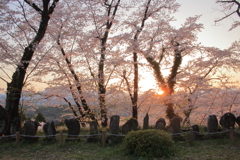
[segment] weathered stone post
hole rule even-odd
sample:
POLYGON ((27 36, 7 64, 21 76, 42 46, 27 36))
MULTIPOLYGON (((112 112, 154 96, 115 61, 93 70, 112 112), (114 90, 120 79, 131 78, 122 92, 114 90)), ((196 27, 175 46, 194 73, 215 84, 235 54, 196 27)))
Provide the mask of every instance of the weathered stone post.
POLYGON ((100 141, 99 137, 97 137, 99 136, 95 134, 98 134, 98 124, 97 120, 94 120, 89 122, 90 126, 90 135, 92 135, 87 138, 87 142, 94 142, 95 143, 100 141))
POLYGON ((52 141, 52 140, 56 141, 56 140, 55 136, 56 132, 55 126, 53 121, 49 122, 51 121, 48 122, 43 125, 43 130, 46 136, 44 140, 47 141, 52 141))
POLYGON ((209 115, 208 122, 208 129, 209 135, 207 135, 211 138, 216 138, 219 136, 215 134, 217 132, 218 126, 218 121, 216 115, 209 115))
POLYGON ((119 124, 120 126, 119 122, 120 124, 120 116, 118 115, 113 115, 112 117, 111 115, 110 124, 110 129, 111 135, 108 135, 106 139, 106 142, 109 143, 117 143, 122 142, 123 139, 124 138, 117 135, 113 135, 115 134, 119 134, 120 129, 119 124))
POLYGON ((66 141, 80 141, 79 135, 80 133, 80 124, 78 120, 74 118, 70 119, 66 119, 65 122, 65 123, 68 129, 68 138, 67 136, 66 141))
POLYGON ((143 129, 145 130, 149 128, 149 117, 148 112, 144 118, 143 123, 143 129))
POLYGON ((220 119, 220 124, 223 128, 230 129, 231 126, 234 130, 234 128, 235 125, 236 119, 235 115, 229 112, 227 113, 225 113, 220 119))
POLYGON ((111 115, 110 124, 110 130, 112 134, 118 134, 120 129, 119 128, 120 116, 118 115, 113 115, 112 117, 111 115))
POLYGON ((19 146, 20 140, 20 132, 18 130, 16 133, 16 145, 19 146))
POLYGON ((181 132, 181 123, 182 119, 179 117, 176 116, 174 117, 170 120, 170 126, 172 130, 173 135, 172 136, 173 139, 176 140, 184 140, 184 137, 180 134, 181 132))
POLYGON ((193 146, 193 142, 194 136, 193 128, 190 128, 190 146, 193 146))
POLYGON ((160 130, 165 130, 166 122, 164 118, 159 118, 156 123, 155 125, 155 129, 160 130))
POLYGON ((210 133, 217 132, 218 125, 218 121, 217 120, 216 115, 209 115, 208 122, 208 132, 210 133))
POLYGON ((231 145, 235 144, 234 143, 234 131, 232 127, 230 127, 230 131, 229 131, 230 133, 230 137, 231 145))
POLYGON ((60 145, 64 144, 63 143, 63 131, 60 131, 60 145))
POLYGON ((106 145, 106 137, 105 130, 103 130, 102 133, 102 147, 105 147, 106 145))

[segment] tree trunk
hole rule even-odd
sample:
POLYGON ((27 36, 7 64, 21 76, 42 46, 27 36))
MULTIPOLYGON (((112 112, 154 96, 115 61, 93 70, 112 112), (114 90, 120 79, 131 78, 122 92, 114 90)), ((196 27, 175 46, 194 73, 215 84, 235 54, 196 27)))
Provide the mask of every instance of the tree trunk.
POLYGON ((137 106, 138 98, 138 60, 137 53, 134 52, 133 56, 134 64, 134 92, 133 96, 132 109, 132 117, 138 119, 138 110, 137 106))
POLYGON ((175 104, 171 103, 168 103, 166 104, 167 106, 166 112, 166 116, 170 121, 173 117, 177 116, 174 111, 173 105, 175 104))
MULTIPOLYGON (((105 84, 104 71, 104 66, 106 50, 106 45, 108 38, 109 32, 113 24, 111 20, 107 20, 106 25, 106 29, 104 33, 103 37, 100 38, 101 46, 101 54, 99 63, 98 74, 98 83, 99 99, 101 118, 101 123, 102 127, 107 127, 107 122, 108 120, 107 115, 107 111, 105 101, 106 88, 105 84)), ((104 4, 106 6, 107 10, 107 16, 112 19, 114 19, 119 5, 121 0, 118 0, 114 6, 113 1, 109 5, 106 0, 104 4), (113 11, 112 10, 111 12, 112 8, 114 8, 113 11)))
MULTIPOLYGON (((138 117, 138 108, 137 104, 138 100, 138 88, 139 90, 138 83, 138 79, 139 81, 138 74, 138 58, 136 50, 138 47, 139 46, 134 46, 133 58, 134 64, 134 91, 133 95, 132 112, 132 117, 137 119, 138 117)), ((149 17, 149 13, 148 15, 149 8, 151 1, 152 0, 148 0, 144 13, 144 16, 141 22, 141 25, 140 25, 138 30, 136 32, 134 36, 134 42, 137 42, 138 40, 138 38, 144 28, 145 24, 145 22, 149 17)))
POLYGON ((38 31, 37 31, 36 35, 32 41, 24 50, 24 52, 20 62, 17 67, 12 77, 12 81, 11 82, 7 84, 6 105, 5 107, 10 117, 10 125, 8 128, 7 134, 10 134, 10 131, 11 127, 15 127, 19 132, 20 128, 20 124, 19 109, 19 103, 21 96, 22 89, 24 85, 24 80, 26 73, 27 69, 32 58, 35 50, 38 45, 43 38, 45 34, 50 18, 50 16, 53 12, 55 7, 58 0, 55 0, 52 4, 50 8, 49 5, 50 0, 46 1, 43 1, 43 11, 39 8, 33 3, 29 3, 29 2, 25 0, 26 4, 27 3, 34 8, 37 12, 41 13, 41 19, 38 31), (17 120, 18 122, 13 124, 18 125, 16 126, 12 126, 13 122, 13 120, 17 120))
MULTIPOLYGON (((176 83, 176 77, 178 73, 178 70, 182 62, 182 57, 181 53, 185 50, 183 49, 179 49, 180 45, 180 44, 173 39, 171 43, 172 43, 173 47, 175 47, 174 54, 174 59, 173 64, 170 75, 169 76, 166 82, 161 73, 160 63, 162 59, 163 54, 165 50, 163 47, 163 52, 159 63, 151 57, 147 56, 145 56, 146 59, 151 66, 154 71, 155 76, 157 81, 158 81, 159 87, 163 90, 165 95, 168 96, 172 95, 172 94, 174 91, 174 86, 176 83)), ((166 116, 168 119, 172 119, 174 116, 178 116, 174 113, 173 103, 169 102, 169 100, 166 100, 165 104, 167 107, 166 112, 166 116)))
POLYGON ((105 79, 104 81, 104 67, 105 55, 104 51, 105 53, 105 47, 102 47, 102 50, 99 66, 98 76, 99 80, 98 84, 99 99, 100 108, 101 118, 101 123, 102 127, 107 127, 107 123, 108 119, 107 116, 107 112, 105 103, 105 99, 106 89, 104 83, 105 79))
MULTIPOLYGON (((138 93, 137 90, 134 90, 135 95, 134 93, 132 96, 131 89, 130 85, 126 76, 126 71, 123 72, 123 77, 126 82, 127 87, 128 89, 129 95, 131 99, 132 107, 132 117, 136 118, 137 120, 138 114, 137 105, 137 101, 134 100, 137 100, 138 93)), ((134 88, 138 88, 138 73, 136 73, 135 72, 134 77, 136 80, 133 81, 137 83, 134 83, 134 88)), ((137 64, 136 66, 138 67, 137 64)), ((136 70, 138 70, 137 68, 136 70)))

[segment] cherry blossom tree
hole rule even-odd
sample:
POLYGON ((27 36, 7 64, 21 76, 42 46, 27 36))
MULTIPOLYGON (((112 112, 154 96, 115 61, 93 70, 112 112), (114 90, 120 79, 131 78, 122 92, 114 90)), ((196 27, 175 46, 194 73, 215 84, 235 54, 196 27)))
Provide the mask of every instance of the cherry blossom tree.
MULTIPOLYGON (((141 47, 147 47, 143 44, 147 43, 145 35, 150 33, 150 35, 154 34, 149 32, 150 31, 152 27, 163 28, 165 24, 161 24, 161 21, 167 20, 171 20, 171 18, 167 15, 175 12, 179 6, 175 1, 167 1, 169 0, 161 1, 156 1, 148 0, 148 1, 140 3, 140 8, 131 15, 126 22, 130 26, 131 30, 130 34, 132 38, 129 42, 130 43, 130 47, 133 53, 134 75, 134 90, 132 95, 130 92, 130 96, 132 101, 132 117, 137 118, 138 116, 138 111, 137 113, 138 107, 137 103, 138 101, 138 87, 139 76, 138 65, 139 62, 138 57, 138 52, 142 53, 141 47)), ((127 80, 126 81, 128 84, 127 80)))
MULTIPOLYGON (((121 57, 116 49, 113 49, 119 41, 116 37, 112 38, 116 29, 111 27, 114 26, 116 13, 119 7, 120 1, 87 1, 65 2, 62 6, 62 10, 67 10, 67 12, 62 13, 59 9, 57 15, 63 15, 58 18, 56 18, 50 26, 51 30, 50 37, 47 42, 57 41, 57 46, 52 49, 51 54, 46 59, 47 66, 51 66, 50 72, 54 74, 54 78, 50 80, 55 82, 47 83, 53 87, 60 84, 64 87, 68 86, 71 93, 79 110, 80 115, 84 114, 86 113, 80 112, 81 107, 79 102, 82 102, 83 109, 94 119, 93 113, 87 103, 88 98, 84 98, 84 94, 89 97, 86 92, 87 90, 91 94, 98 90, 99 96, 99 102, 102 124, 102 126, 106 126, 108 118, 105 103, 105 95, 109 81, 116 71, 116 67, 120 64, 121 57), (106 44, 108 40, 112 43, 110 45, 106 44), (106 54, 112 59, 106 58, 106 54), (56 52, 60 53, 61 57, 56 52)), ((47 76, 50 73, 46 73, 47 76)), ((121 7, 123 8, 124 4, 121 7)))
POLYGON ((230 73, 239 69, 238 65, 239 61, 237 52, 233 52, 229 47, 229 49, 221 50, 217 48, 213 47, 202 47, 198 55, 194 58, 188 61, 185 66, 181 69, 180 73, 177 77, 178 81, 178 84, 176 84, 177 92, 175 95, 176 97, 173 98, 175 102, 184 114, 183 126, 186 122, 190 125, 190 114, 196 109, 200 106, 203 106, 215 99, 215 103, 220 100, 219 96, 220 92, 212 92, 222 88, 221 93, 225 90, 222 90, 231 84, 231 79, 230 81, 231 76, 226 73, 228 72, 230 73), (207 94, 206 98, 209 100, 202 98, 207 94), (213 95, 209 96, 211 92, 213 95))
MULTIPOLYGON (((33 82, 44 83, 49 87, 43 92, 39 92, 43 99, 51 101, 56 98, 67 104, 73 115, 81 121, 88 117, 92 120, 101 119, 102 126, 106 128, 109 115, 116 113, 130 112, 133 118, 138 118, 140 109, 141 116, 145 112, 159 113, 160 110, 165 110, 169 119, 179 115, 184 116, 183 123, 190 122, 190 117, 204 105, 204 101, 209 100, 203 113, 205 114, 222 101, 223 89, 220 93, 219 88, 226 88, 230 77, 224 70, 238 71, 239 63, 238 53, 239 47, 237 42, 227 49, 223 50, 213 47, 206 47, 197 42, 197 34, 203 29, 203 25, 197 22, 201 16, 188 17, 179 29, 169 23, 174 20, 173 14, 180 6, 176 1, 168 0, 134 0, 129 2, 117 0, 87 0, 55 1, 32 2, 26 1, 15 1, 9 7, 7 2, 1 1, 1 31, 0 46, 2 55, 0 69, 5 75, 0 78, 8 83, 6 108, 10 111, 12 118, 17 117, 17 111, 11 112, 18 106, 15 94, 19 99, 23 86, 29 88, 34 85, 33 82), (141 95, 139 89, 139 81, 145 76, 142 70, 152 71, 159 88, 165 92, 159 99, 152 91, 148 91, 141 95), (10 65, 15 71, 12 78, 7 69, 10 65)), ((228 105, 231 111, 234 107, 230 106, 238 101, 238 94, 233 93, 223 104, 228 105)), ((222 107, 222 111, 226 108, 222 107)))
MULTIPOLYGON (((15 53, 16 57, 12 57, 15 61, 16 69, 11 78, 11 82, 7 82, 7 90, 6 105, 5 107, 8 112, 10 116, 11 121, 17 118, 19 121, 19 112, 18 114, 19 107, 19 103, 23 86, 24 86, 24 81, 27 71, 28 67, 35 52, 39 44, 43 38, 45 34, 51 15, 54 11, 58 0, 46 0, 39 2, 34 2, 26 0, 22 1, 18 1, 14 2, 8 1, 10 2, 3 7, 5 7, 1 12, 2 17, 1 20, 2 25, 1 26, 1 37, 5 37, 1 39, 1 52, 4 54, 3 57, 7 57, 12 56, 11 52, 15 53), (39 23, 40 24, 32 23, 33 18, 37 18, 39 23), (29 14, 34 11, 37 14, 29 14), (6 24, 4 20, 6 20, 6 24)), ((19 126, 10 126, 15 127, 19 128, 19 126)))

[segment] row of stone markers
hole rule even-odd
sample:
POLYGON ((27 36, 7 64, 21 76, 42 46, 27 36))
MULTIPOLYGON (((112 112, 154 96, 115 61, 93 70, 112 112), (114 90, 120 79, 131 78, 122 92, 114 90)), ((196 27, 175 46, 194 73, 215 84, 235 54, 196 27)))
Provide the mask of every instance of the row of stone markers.
MULTIPOLYGON (((70 141, 72 140, 76 141, 80 140, 80 137, 83 136, 87 137, 86 140, 88 142, 95 142, 99 141, 99 135, 103 134, 98 132, 98 125, 97 121, 93 121, 89 122, 90 126, 90 135, 80 135, 80 122, 76 119, 65 119, 65 125, 67 126, 68 130, 66 141, 70 141)), ((110 124, 109 129, 110 129, 110 133, 106 140, 108 143, 121 141, 123 139, 124 135, 133 130, 137 130, 138 125, 138 121, 133 118, 129 119, 122 127, 121 134, 120 131, 120 127, 119 125, 120 121, 120 117, 117 115, 113 115, 110 120, 110 124)), ((27 140, 38 141, 38 138, 43 136, 36 136, 35 137, 39 123, 32 121, 27 121, 24 125, 24 135, 21 135, 21 138, 27 140)), ((182 119, 178 117, 174 117, 174 118, 170 120, 170 126, 173 138, 176 139, 184 139, 182 135, 183 133, 181 129, 181 123, 182 119)), ((220 123, 223 127, 227 129, 234 128, 235 123, 239 124, 239 117, 236 118, 232 113, 226 113, 220 118, 220 123)), ((44 124, 43 129, 45 136, 44 140, 49 141, 56 141, 56 131, 55 126, 53 120, 52 122, 48 122, 44 124)), ((208 133, 212 134, 217 132, 218 126, 218 121, 215 115, 210 115, 208 119, 208 133)), ((155 129, 162 130, 166 130, 166 122, 164 118, 159 118, 155 124, 155 129)), ((203 137, 199 132, 199 128, 196 124, 191 128, 194 132, 196 137, 203 137)), ((148 129, 149 125, 149 117, 146 113, 143 124, 143 129, 148 129)), ((4 135, 4 120, 0 119, 0 136, 4 135)), ((8 136, 3 136, 6 137, 8 136)))
MULTIPOLYGON (((227 113, 226 113, 221 117, 219 122, 222 127, 226 129, 230 129, 231 126, 234 129, 236 122, 240 128, 240 116, 236 117, 235 116, 235 115, 229 112, 227 113)), ((213 132, 217 132, 218 126, 218 121, 216 115, 210 115, 208 119, 208 130, 210 133, 213 132)))
MULTIPOLYGON (((80 124, 78 120, 73 118, 74 119, 66 119, 65 122, 66 127, 67 125, 68 131, 67 138, 64 140, 69 141, 73 140, 76 141, 80 140, 80 129, 80 124)), ((34 121, 28 121, 24 123, 24 132, 20 139, 22 139, 34 141, 38 141, 38 138, 44 136, 36 136, 38 126, 40 125, 38 122, 34 121)), ((57 132, 53 121, 49 122, 48 122, 43 125, 43 129, 45 136, 44 140, 49 141, 55 141, 56 139, 56 134, 57 132)), ((98 129, 98 122, 96 121, 91 121, 90 123, 89 121, 90 129, 90 135, 85 135, 83 136, 87 137, 87 142, 95 142, 99 141, 99 139, 98 135, 100 135, 98 129)), ((119 125, 120 117, 117 115, 111 116, 110 127, 111 134, 119 134, 119 125)), ((3 136, 4 134, 6 125, 5 120, 0 119, 0 138, 3 139, 10 138, 8 137, 15 139, 16 132, 9 136, 3 136)), ((125 124, 126 128, 125 131, 126 133, 133 129, 135 129, 137 126, 134 127, 128 123, 125 124)))

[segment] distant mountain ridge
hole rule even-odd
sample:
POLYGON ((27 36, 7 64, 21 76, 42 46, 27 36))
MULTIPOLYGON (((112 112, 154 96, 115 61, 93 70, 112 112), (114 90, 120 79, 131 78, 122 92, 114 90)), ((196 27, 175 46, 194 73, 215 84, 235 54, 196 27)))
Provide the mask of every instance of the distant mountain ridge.
MULTIPOLYGON (((44 105, 48 103, 51 103, 53 105, 66 105, 67 103, 63 100, 59 101, 60 98, 51 98, 51 100, 45 99, 38 100, 40 101, 37 100, 41 98, 41 96, 39 95, 35 95, 31 97, 25 97, 23 96, 20 100, 20 101, 24 100, 23 101, 35 100, 34 104, 39 106, 44 105)), ((0 104, 3 106, 5 106, 6 96, 6 94, 4 93, 0 93, 0 104)), ((70 103, 74 103, 74 101, 72 97, 70 96, 72 95, 69 95, 66 97, 67 99, 70 103)))

